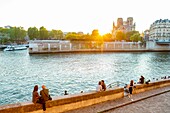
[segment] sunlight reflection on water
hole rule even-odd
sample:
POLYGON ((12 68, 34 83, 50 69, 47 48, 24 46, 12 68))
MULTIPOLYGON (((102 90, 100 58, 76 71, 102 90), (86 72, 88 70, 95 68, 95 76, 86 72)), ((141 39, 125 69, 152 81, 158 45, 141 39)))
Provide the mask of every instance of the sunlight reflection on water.
POLYGON ((169 71, 170 63, 170 53, 88 53, 70 54, 72 53, 56 54, 30 55, 25 51, 6 52, 0 51, 0 87, 0 105, 11 103, 21 102, 31 100, 32 96, 32 91, 35 84, 39 85, 39 92, 42 84, 45 84, 49 89, 52 96, 63 95, 65 89, 69 94, 80 93, 80 91, 89 92, 87 91, 95 90, 97 85, 98 81, 102 79, 108 84, 117 81, 122 81, 127 84, 133 78, 136 82, 140 76, 140 75, 144 75, 147 79, 157 78, 161 76, 170 75, 170 69, 169 71))

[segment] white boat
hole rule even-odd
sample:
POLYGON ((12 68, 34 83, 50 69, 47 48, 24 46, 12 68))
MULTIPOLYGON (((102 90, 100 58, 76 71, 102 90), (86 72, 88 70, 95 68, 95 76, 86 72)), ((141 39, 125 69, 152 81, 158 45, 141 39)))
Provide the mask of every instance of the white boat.
POLYGON ((11 45, 9 46, 8 46, 3 50, 6 51, 11 51, 22 50, 26 50, 28 48, 26 46, 18 45, 15 46, 11 45))

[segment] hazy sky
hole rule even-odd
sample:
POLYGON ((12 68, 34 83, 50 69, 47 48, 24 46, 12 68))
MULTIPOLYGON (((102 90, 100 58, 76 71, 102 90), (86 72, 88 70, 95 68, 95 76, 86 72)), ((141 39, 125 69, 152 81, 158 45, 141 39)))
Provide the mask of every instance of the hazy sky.
POLYGON ((22 26, 27 30, 28 27, 32 27, 36 26, 38 28, 42 26, 46 27, 48 30, 55 29, 60 29, 65 32, 72 31, 79 32, 77 31, 82 31, 85 33, 90 32, 94 29, 98 29, 101 34, 111 32, 112 26, 113 21, 117 22, 117 18, 122 17, 125 21, 129 17, 133 17, 136 24, 136 30, 139 30, 141 32, 149 28, 154 21, 158 19, 170 19, 170 15, 169 13, 170 9, 169 0, 0 0, 0 26, 3 27, 6 25, 17 26, 22 26))

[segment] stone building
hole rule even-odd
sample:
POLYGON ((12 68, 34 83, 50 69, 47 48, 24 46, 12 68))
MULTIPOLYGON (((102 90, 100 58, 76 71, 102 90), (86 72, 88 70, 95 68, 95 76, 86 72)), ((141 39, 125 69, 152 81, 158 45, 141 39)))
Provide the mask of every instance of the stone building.
POLYGON ((134 22, 133 24, 133 17, 128 17, 126 21, 123 21, 123 18, 118 18, 117 21, 117 26, 116 26, 114 21, 113 23, 113 27, 112 34, 113 40, 116 36, 117 31, 121 31, 125 33, 130 31, 134 31, 135 30, 135 26, 136 26, 134 22))
POLYGON ((156 40, 154 39, 161 40, 169 40, 170 38, 170 20, 166 19, 161 19, 159 20, 154 21, 156 22, 152 22, 154 23, 150 25, 150 27, 149 40, 156 40))
POLYGON ((150 31, 148 29, 144 31, 144 40, 147 41, 149 40, 149 33, 150 31))

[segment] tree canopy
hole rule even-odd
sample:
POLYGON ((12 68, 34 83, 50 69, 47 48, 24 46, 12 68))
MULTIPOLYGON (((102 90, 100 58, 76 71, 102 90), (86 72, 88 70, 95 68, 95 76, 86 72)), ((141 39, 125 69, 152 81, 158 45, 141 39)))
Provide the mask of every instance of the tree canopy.
POLYGON ((131 41, 136 42, 141 41, 142 43, 142 39, 139 33, 134 33, 136 34, 133 34, 130 38, 131 41))
POLYGON ((56 30, 52 29, 54 30, 50 31, 49 35, 50 39, 63 39, 63 32, 60 30, 56 30))
POLYGON ((126 35, 126 40, 129 41, 130 41, 130 37, 135 34, 140 32, 138 31, 129 31, 131 32, 127 32, 126 35))
POLYGON ((27 34, 28 34, 30 40, 37 39, 39 36, 39 32, 37 28, 35 27, 32 27, 28 28, 27 34))
POLYGON ((117 31, 116 34, 116 39, 114 40, 120 40, 118 41, 125 40, 125 33, 121 31, 117 31))
POLYGON ((47 29, 43 26, 41 28, 40 26, 39 33, 39 39, 43 40, 48 39, 49 36, 48 33, 47 29))

